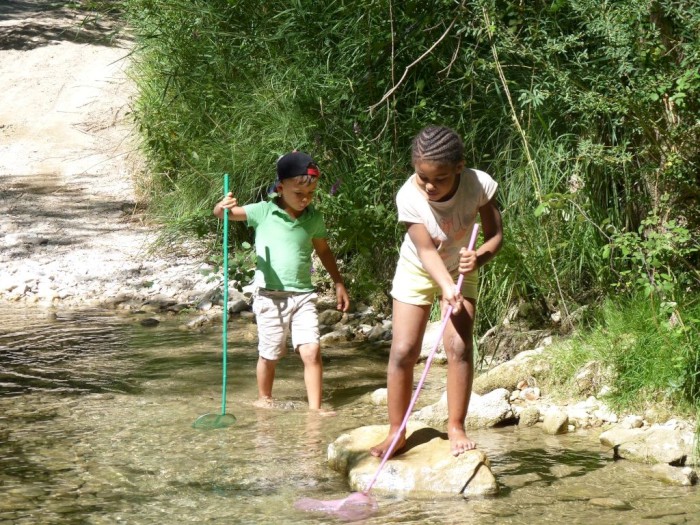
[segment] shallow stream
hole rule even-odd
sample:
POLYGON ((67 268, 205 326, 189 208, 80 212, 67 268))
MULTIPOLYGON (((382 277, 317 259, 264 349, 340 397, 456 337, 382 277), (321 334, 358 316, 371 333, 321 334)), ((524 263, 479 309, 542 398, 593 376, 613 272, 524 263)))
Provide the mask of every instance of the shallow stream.
MULTIPOLYGON (((255 333, 250 322, 235 318, 229 325, 227 412, 235 415, 238 423, 225 429, 202 431, 191 427, 198 415, 221 411, 222 359, 220 325, 201 333, 179 330, 175 319, 150 328, 110 312, 68 312, 51 315, 39 310, 14 310, 0 309, 0 524, 162 524, 199 523, 256 524, 337 523, 335 518, 295 511, 293 502, 302 497, 333 499, 351 494, 344 478, 326 466, 326 446, 347 429, 386 422, 385 408, 369 405, 365 395, 385 385, 386 352, 369 346, 352 345, 324 348, 325 403, 338 411, 337 417, 320 417, 305 410, 301 362, 292 355, 278 365, 274 395, 285 403, 284 409, 256 409, 250 404, 255 398, 255 333)), ((420 501, 379 496, 379 512, 363 523, 469 524, 628 523, 700 523, 700 489, 669 486, 649 478, 646 465, 612 460, 612 453, 599 445, 594 433, 547 437, 538 429, 508 427, 470 433, 490 459, 500 486, 498 497, 465 500, 458 496, 420 501), (627 503, 620 508, 613 500, 627 503)), ((417 408, 436 400, 444 387, 444 369, 434 364, 417 408)))

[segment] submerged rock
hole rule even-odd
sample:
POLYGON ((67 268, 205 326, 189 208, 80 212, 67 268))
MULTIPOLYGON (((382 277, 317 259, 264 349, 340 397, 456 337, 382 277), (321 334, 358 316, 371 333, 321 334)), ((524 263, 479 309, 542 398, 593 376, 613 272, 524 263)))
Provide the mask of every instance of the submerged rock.
POLYGON ((606 497, 604 498, 594 498, 589 500, 590 504, 598 507, 602 507, 607 509, 620 510, 631 510, 632 506, 628 502, 615 498, 606 497))
POLYGON ((616 457, 647 463, 664 463, 676 465, 684 465, 693 458, 694 437, 692 431, 685 431, 659 425, 655 425, 647 429, 635 428, 631 429, 616 427, 600 434, 600 440, 602 444, 613 448, 616 457))
POLYGON ((696 471, 690 467, 676 467, 666 464, 659 463, 651 466, 651 475, 655 478, 672 485, 685 486, 695 485, 698 481, 698 476, 696 471))
MULTIPOLYGON (((461 495, 465 497, 497 494, 498 487, 487 457, 481 450, 472 450, 455 457, 450 453, 450 446, 446 434, 422 424, 409 422, 407 433, 407 443, 403 450, 385 464, 372 490, 378 492, 420 497, 431 497, 437 495, 461 495)), ((369 449, 386 438, 389 427, 385 425, 375 425, 357 428, 337 438, 328 448, 328 462, 330 467, 347 476, 352 490, 365 491, 377 471, 381 460, 370 455, 369 449)))

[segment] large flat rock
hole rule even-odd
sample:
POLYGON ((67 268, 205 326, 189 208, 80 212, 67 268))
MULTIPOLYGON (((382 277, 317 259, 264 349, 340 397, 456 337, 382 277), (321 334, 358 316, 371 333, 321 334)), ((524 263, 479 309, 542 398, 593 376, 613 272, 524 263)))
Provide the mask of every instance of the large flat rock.
MULTIPOLYGON (((407 444, 397 455, 386 463, 372 488, 373 492, 418 497, 433 497, 437 495, 485 496, 497 493, 498 487, 487 457, 481 450, 471 450, 457 457, 452 456, 446 434, 420 423, 408 422, 407 444)), ((370 448, 383 440, 389 430, 386 424, 360 427, 338 437, 328 448, 328 460, 330 467, 339 472, 347 475, 351 488, 356 491, 366 491, 380 464, 380 459, 369 455, 370 448)))

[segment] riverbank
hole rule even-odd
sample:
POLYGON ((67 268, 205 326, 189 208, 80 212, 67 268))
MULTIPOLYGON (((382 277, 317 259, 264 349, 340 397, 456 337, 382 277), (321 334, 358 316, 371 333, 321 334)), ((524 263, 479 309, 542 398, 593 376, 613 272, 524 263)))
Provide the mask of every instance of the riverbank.
POLYGON ((145 301, 160 296, 183 303, 205 292, 208 286, 203 248, 194 244, 155 249, 159 226, 148 222, 135 184, 143 165, 130 115, 135 93, 128 76, 133 43, 116 18, 61 6, 41 0, 9 2, 0 7, 0 24, 3 30, 0 45, 0 212, 4 218, 0 226, 0 300, 20 304, 27 303, 60 308, 102 305, 106 297, 145 301))

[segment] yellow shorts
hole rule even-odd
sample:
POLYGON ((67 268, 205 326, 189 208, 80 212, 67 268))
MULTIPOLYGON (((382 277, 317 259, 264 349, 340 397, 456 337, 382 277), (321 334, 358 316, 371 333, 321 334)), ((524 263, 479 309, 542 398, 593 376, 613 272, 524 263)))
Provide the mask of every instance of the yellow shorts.
MULTIPOLYGON (((408 304, 419 305, 432 305, 436 297, 441 296, 441 289, 424 269, 405 262, 400 259, 398 263, 392 286, 391 294, 394 299, 408 304)), ((464 275, 461 291, 463 298, 477 299, 478 291, 478 270, 464 275)), ((459 274, 453 275, 455 285, 459 274)))

